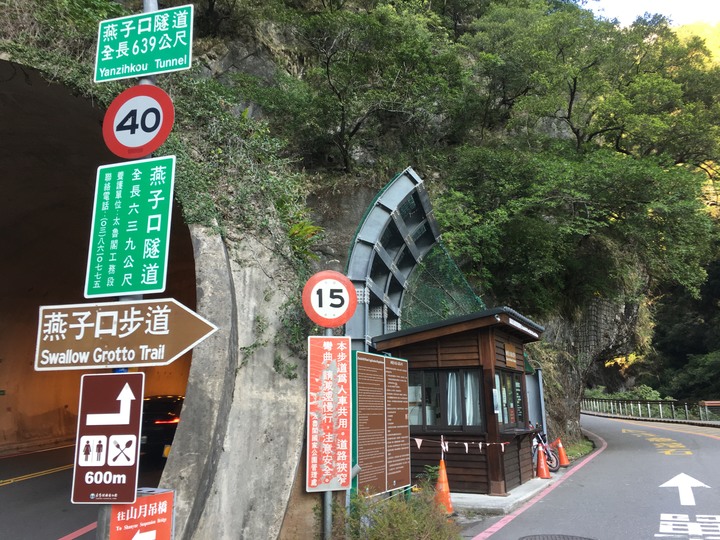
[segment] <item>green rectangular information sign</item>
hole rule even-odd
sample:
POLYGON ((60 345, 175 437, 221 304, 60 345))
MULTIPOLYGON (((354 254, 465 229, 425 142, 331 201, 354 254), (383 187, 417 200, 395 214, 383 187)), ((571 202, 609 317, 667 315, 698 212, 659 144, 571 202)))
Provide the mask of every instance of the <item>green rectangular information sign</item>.
POLYGON ((132 295, 165 291, 174 184, 175 156, 166 156, 98 167, 85 289, 84 294, 86 298, 132 295))
POLYGON ((191 68, 193 21, 193 4, 103 21, 99 24, 94 81, 101 82, 138 77, 187 69, 191 68))

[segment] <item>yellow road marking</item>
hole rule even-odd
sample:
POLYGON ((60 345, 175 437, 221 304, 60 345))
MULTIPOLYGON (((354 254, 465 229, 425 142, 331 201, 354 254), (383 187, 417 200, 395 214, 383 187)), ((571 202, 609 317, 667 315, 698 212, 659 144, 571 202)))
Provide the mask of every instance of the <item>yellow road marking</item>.
POLYGON ((70 464, 51 469, 40 471, 17 477, 3 480, 0 480, 0 487, 14 483, 35 478, 42 476, 59 472, 73 468, 74 464, 70 464))
POLYGON ((653 433, 648 431, 627 429, 622 428, 622 433, 627 433, 634 436, 643 438, 647 441, 653 443, 659 453, 667 455, 692 455, 693 453, 684 444, 667 437, 660 437, 653 433))
POLYGON ((662 422, 646 422, 613 418, 615 420, 629 423, 651 429, 659 429, 678 433, 698 435, 718 440, 720 440, 720 434, 715 434, 720 432, 719 428, 692 425, 693 424, 677 424, 677 426, 682 426, 682 428, 671 427, 667 424, 663 424, 662 422), (710 435, 710 431, 715 432, 710 435), (699 431, 701 430, 708 430, 706 431, 699 431))

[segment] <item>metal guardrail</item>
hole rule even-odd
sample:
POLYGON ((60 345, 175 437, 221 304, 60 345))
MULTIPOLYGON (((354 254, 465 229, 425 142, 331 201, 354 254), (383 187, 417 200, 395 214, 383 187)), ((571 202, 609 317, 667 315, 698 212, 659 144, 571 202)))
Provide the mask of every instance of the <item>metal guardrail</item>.
POLYGON ((696 421, 720 421, 720 404, 716 402, 702 401, 697 402, 665 400, 632 400, 584 398, 581 402, 581 411, 585 412, 606 414, 614 416, 638 418, 696 421))

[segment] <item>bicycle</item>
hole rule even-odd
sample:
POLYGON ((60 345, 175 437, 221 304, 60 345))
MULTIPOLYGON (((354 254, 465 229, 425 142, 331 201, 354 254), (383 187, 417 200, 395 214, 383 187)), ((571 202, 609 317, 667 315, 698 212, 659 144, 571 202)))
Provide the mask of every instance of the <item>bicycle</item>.
POLYGON ((547 436, 541 428, 539 424, 536 424, 536 430, 534 434, 532 454, 533 463, 536 467, 537 461, 537 456, 538 448, 542 448, 545 454, 547 465, 550 472, 557 472, 560 468, 560 461, 557 453, 550 445, 547 440, 547 436))

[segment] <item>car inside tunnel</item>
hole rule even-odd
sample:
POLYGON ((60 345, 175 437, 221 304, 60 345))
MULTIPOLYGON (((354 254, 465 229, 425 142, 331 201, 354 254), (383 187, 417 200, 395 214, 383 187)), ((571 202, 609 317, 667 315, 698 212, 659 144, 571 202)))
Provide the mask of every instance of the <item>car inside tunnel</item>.
MULTIPOLYGON (((99 166, 124 162, 106 148, 102 133, 104 110, 96 102, 78 95, 70 88, 50 81, 34 69, 0 59, 0 161, 3 195, 0 199, 0 238, 2 242, 0 275, 0 453, 44 446, 74 439, 81 374, 102 370, 78 370, 36 371, 34 367, 40 307, 114 301, 119 298, 85 299, 84 293, 97 170, 99 166)), ((182 217, 179 205, 174 203, 165 291, 144 298, 173 298, 193 311, 196 303, 194 258, 190 232, 182 217)), ((141 368, 145 373, 145 395, 184 395, 192 353, 188 352, 167 366, 141 368)))

